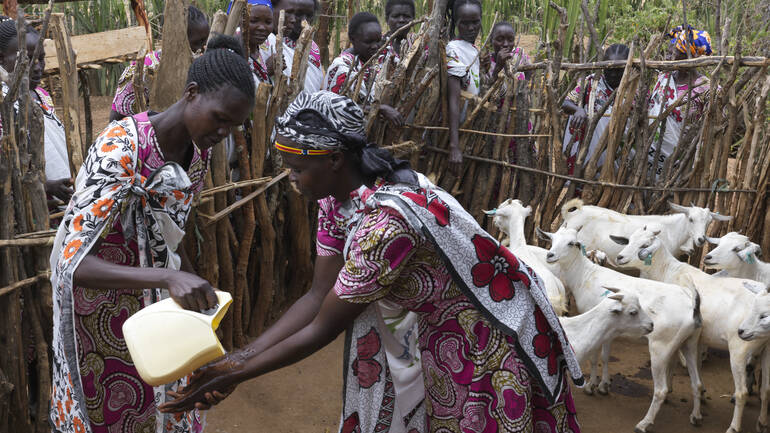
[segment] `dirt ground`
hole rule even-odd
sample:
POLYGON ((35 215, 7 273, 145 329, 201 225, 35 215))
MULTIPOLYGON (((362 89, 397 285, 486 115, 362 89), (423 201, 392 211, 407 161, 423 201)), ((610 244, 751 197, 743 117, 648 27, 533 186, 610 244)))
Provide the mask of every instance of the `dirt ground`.
MULTIPOLYGON (((207 433, 253 433, 336 432, 341 406, 341 365, 343 342, 341 337, 324 349, 302 362, 240 385, 229 398, 209 412, 207 433)), ((607 396, 586 396, 579 388, 573 388, 580 423, 584 433, 601 433, 632 432, 637 422, 643 418, 651 402, 652 385, 646 344, 640 341, 619 341, 614 344, 610 366, 612 378, 611 394, 607 396)), ((707 390, 703 409, 704 421, 701 427, 691 426, 688 421, 692 406, 688 377, 685 369, 677 365, 674 378, 674 390, 662 407, 651 431, 658 433, 676 433, 685 432, 714 433, 726 431, 731 420, 733 407, 729 400, 733 387, 726 352, 711 352, 703 367, 703 380, 707 390)), ((757 396, 751 396, 744 415, 743 432, 753 432, 759 410, 759 402, 757 396)))
MULTIPOLYGON (((335 432, 339 419, 341 404, 343 338, 340 337, 330 345, 304 361, 243 384, 225 401, 208 413, 208 433, 274 433, 335 432)), ((643 340, 615 342, 609 369, 613 379, 610 396, 587 396, 579 389, 573 388, 579 419, 584 432, 599 433, 632 432, 635 425, 645 414, 651 400, 652 386, 647 347, 643 340)), ((723 352, 712 352, 703 367, 703 381, 706 387, 706 401, 703 407, 704 422, 700 428, 689 425, 688 419, 692 404, 688 379, 685 369, 676 364, 673 392, 663 406, 651 431, 657 433, 682 432, 714 433, 727 431, 734 408, 729 399, 733 389, 727 354, 723 352)), ((110 97, 92 97, 94 137, 108 124, 110 97)), ((752 395, 744 415, 743 432, 753 432, 759 410, 759 400, 752 395)))

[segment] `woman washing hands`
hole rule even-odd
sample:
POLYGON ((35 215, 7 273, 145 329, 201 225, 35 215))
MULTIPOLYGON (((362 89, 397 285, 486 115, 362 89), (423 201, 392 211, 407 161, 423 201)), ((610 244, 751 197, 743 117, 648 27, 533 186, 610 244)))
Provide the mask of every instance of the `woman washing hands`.
POLYGON ((419 359, 422 370, 422 387, 424 431, 460 432, 481 430, 507 432, 580 432, 567 378, 582 384, 582 373, 543 288, 533 271, 479 227, 475 220, 452 197, 382 149, 367 144, 364 137, 364 113, 347 97, 325 92, 300 94, 277 121, 277 147, 291 171, 290 177, 304 195, 319 202, 318 256, 330 259, 314 269, 313 296, 318 298, 299 309, 296 303, 274 327, 246 347, 228 355, 197 373, 192 384, 181 392, 168 394, 176 399, 161 406, 161 411, 173 413, 194 408, 205 409, 223 399, 237 384, 301 360, 333 341, 342 331, 348 329, 342 431, 371 431, 369 424, 391 426, 391 422, 411 418, 400 413, 402 392, 389 379, 392 359, 383 355, 386 338, 380 327, 361 326, 372 303, 389 301, 417 314, 419 359), (363 400, 349 405, 351 393, 363 400))

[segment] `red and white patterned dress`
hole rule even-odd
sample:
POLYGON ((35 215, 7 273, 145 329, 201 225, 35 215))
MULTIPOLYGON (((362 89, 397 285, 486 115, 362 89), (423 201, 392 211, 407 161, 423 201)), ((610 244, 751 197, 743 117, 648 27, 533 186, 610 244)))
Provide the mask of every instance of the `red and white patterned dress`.
MULTIPOLYGON (((423 372, 426 399, 427 431, 456 432, 579 432, 572 396, 566 382, 558 399, 550 403, 519 354, 518 345, 523 344, 489 321, 457 284, 433 242, 414 229, 398 211, 387 207, 367 208, 360 196, 361 189, 352 195, 351 201, 342 205, 331 197, 320 201, 318 241, 319 255, 339 254, 346 250, 346 261, 333 290, 340 298, 355 303, 370 303, 381 300, 390 301, 418 314, 419 332, 418 343, 423 372), (354 222, 344 216, 341 209, 352 204, 360 218, 354 222)), ((510 272, 496 272, 502 265, 494 241, 480 237, 473 237, 479 263, 472 270, 474 285, 488 286, 493 299, 503 300, 513 298, 514 280, 527 278, 510 268, 510 272)), ((358 356, 352 360, 359 387, 366 388, 388 379, 387 366, 379 365, 371 355, 377 352, 380 337, 373 328, 369 333, 358 338, 358 356)), ((535 354, 544 358, 553 375, 559 367, 549 325, 539 308, 535 310, 537 333, 534 337, 535 354)), ((450 207, 440 200, 418 192, 403 194, 433 212, 440 225, 450 223, 450 207)), ((353 431, 360 418, 350 415, 342 431, 353 431)))

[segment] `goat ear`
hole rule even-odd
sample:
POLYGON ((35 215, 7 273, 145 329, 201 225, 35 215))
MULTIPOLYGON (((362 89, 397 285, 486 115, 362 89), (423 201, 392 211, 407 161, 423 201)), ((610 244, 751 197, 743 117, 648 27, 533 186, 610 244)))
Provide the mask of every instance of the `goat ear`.
POLYGON ((722 215, 718 213, 712 212, 710 214, 713 219, 719 221, 729 221, 733 219, 733 217, 728 215, 722 215))
POLYGON ((497 209, 493 209, 491 210, 483 210, 484 213, 488 216, 495 216, 497 212, 497 209))
POLYGON ((531 206, 528 205, 525 209, 526 210, 528 215, 531 215, 532 210, 531 206))
POLYGON ((707 242, 714 245, 719 245, 721 238, 718 238, 706 237, 707 242))
POLYGON ((536 232, 539 238, 546 241, 552 241, 552 235, 549 233, 544 231, 538 227, 537 226, 536 231, 536 232))
POLYGON ((761 247, 757 244, 752 242, 751 244, 754 250, 755 257, 756 256, 761 258, 762 256, 762 252, 761 247))
POLYGON ((688 208, 684 206, 669 201, 668 203, 671 210, 676 213, 686 213, 688 212, 688 208))
POLYGON ((629 243, 629 239, 625 237, 617 236, 613 235, 609 235, 610 239, 614 241, 616 243, 620 245, 628 245, 629 243))

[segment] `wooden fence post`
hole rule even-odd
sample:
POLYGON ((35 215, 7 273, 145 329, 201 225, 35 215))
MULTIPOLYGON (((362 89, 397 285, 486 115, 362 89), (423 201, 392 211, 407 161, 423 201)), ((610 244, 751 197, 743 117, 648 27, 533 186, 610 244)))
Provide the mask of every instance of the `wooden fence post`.
POLYGON ((150 99, 150 106, 153 110, 160 111, 165 110, 180 98, 184 90, 188 71, 192 63, 192 54, 187 36, 187 12, 185 2, 181 0, 169 0, 165 3, 162 48, 162 60, 158 68, 157 76, 153 82, 150 99))
POLYGON ((78 80, 76 55, 72 49, 70 37, 67 27, 64 14, 56 13, 51 15, 51 29, 54 37, 59 67, 62 92, 62 107, 61 116, 65 129, 65 133, 70 163, 70 169, 73 176, 77 174, 83 162, 83 156, 88 151, 83 145, 80 127, 80 117, 78 107, 78 80))

